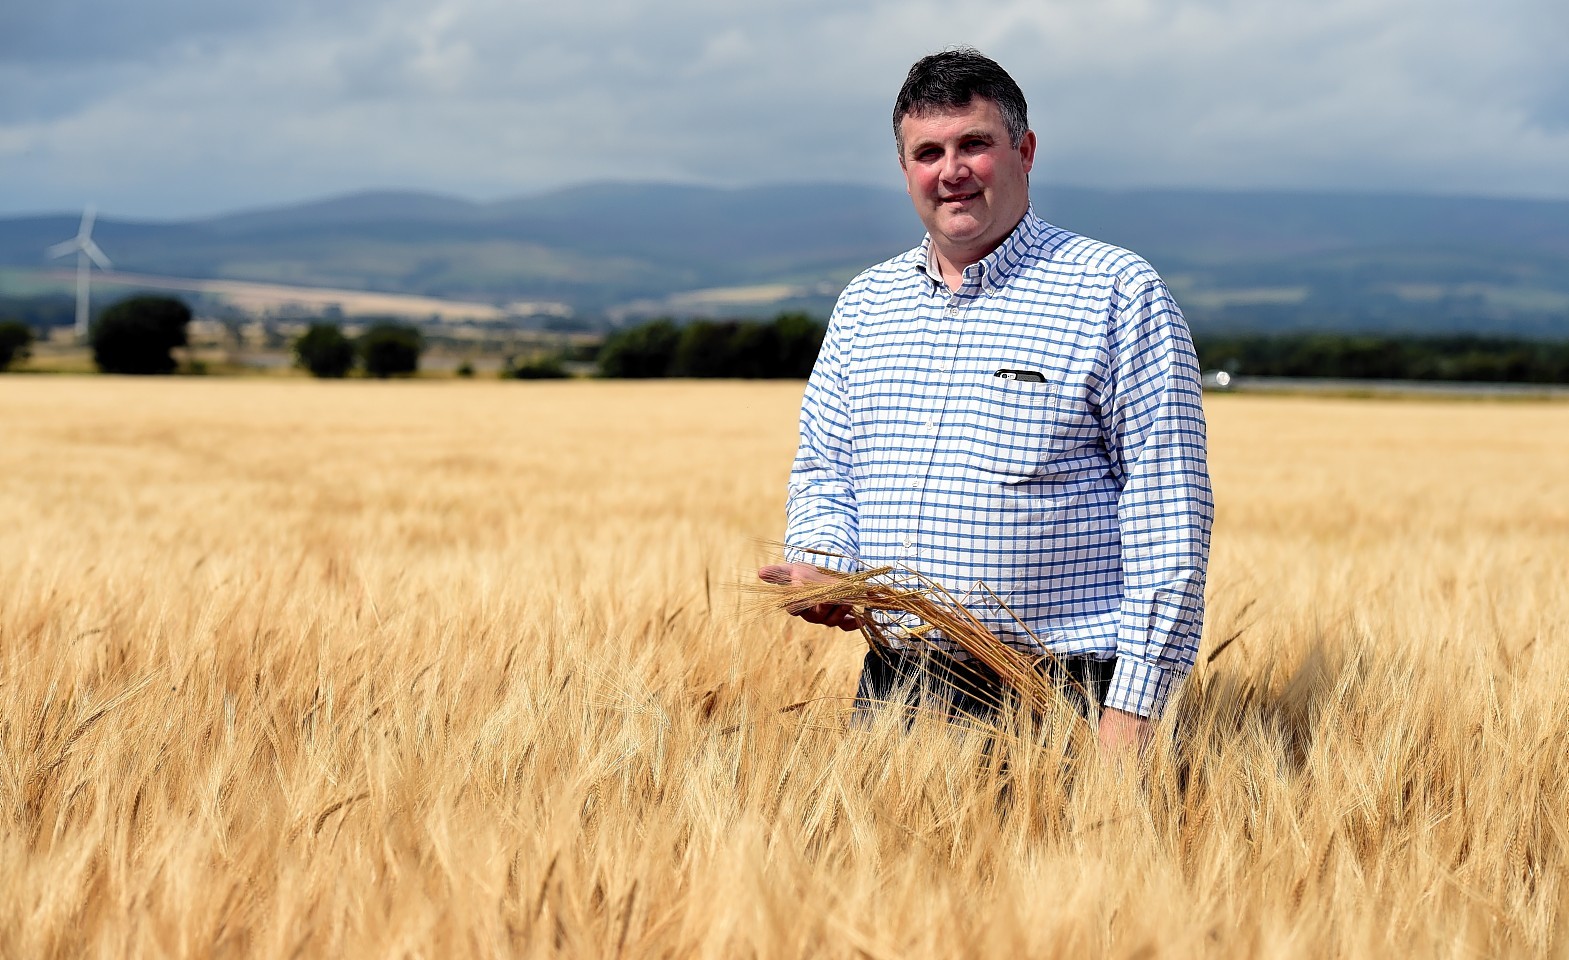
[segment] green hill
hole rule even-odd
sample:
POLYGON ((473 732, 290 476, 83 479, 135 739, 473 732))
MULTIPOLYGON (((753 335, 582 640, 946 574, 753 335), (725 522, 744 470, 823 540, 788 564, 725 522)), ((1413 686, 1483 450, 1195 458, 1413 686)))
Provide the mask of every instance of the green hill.
MULTIPOLYGON (((518 300, 567 302, 583 317, 617 317, 662 312, 759 312, 785 305, 825 312, 842 283, 860 269, 917 242, 920 226, 900 191, 845 185, 782 185, 737 190, 654 184, 597 184, 489 204, 421 193, 367 193, 187 222, 152 223, 100 218, 94 236, 121 270, 167 276, 240 279, 405 293, 506 304, 518 300)), ((1338 329, 1502 332, 1569 336, 1569 202, 1413 196, 1160 190, 1106 191, 1044 185, 1036 190, 1036 210, 1058 225, 1138 250, 1165 274, 1196 327, 1223 329, 1338 329)), ((0 220, 0 267, 46 267, 43 250, 75 233, 77 214, 0 220)))

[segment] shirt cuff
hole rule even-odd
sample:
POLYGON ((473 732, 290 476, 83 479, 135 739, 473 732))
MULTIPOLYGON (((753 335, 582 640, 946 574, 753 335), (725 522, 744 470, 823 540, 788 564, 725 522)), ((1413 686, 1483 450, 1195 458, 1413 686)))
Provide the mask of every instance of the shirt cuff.
POLYGON ((1104 706, 1152 719, 1158 718, 1163 711, 1180 678, 1175 672, 1131 657, 1118 656, 1104 706))
POLYGON ((836 552, 813 552, 818 550, 833 551, 833 546, 815 546, 810 549, 795 547, 785 547, 784 558, 789 563, 807 563, 840 573, 848 574, 858 572, 862 566, 855 558, 836 552))

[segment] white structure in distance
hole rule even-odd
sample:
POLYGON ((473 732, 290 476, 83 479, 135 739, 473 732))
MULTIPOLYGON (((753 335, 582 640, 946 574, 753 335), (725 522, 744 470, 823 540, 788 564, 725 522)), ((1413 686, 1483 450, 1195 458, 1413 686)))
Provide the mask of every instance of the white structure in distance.
POLYGON ((57 244, 48 249, 49 258, 56 258, 76 252, 78 257, 77 272, 76 311, 74 333, 79 340, 85 340, 88 335, 90 292, 90 269, 93 264, 104 270, 109 270, 112 265, 108 258, 92 239, 91 234, 96 212, 92 205, 87 205, 84 209, 78 232, 74 238, 57 244))

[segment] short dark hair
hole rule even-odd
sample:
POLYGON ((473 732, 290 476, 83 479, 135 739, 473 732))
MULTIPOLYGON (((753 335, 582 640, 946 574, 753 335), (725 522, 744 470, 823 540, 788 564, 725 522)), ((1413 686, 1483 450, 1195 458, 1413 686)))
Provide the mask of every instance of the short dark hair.
POLYGON ((999 64, 970 47, 960 47, 923 57, 912 66, 897 96, 893 112, 893 125, 896 144, 902 156, 903 144, 901 121, 907 115, 920 115, 931 110, 967 107, 975 97, 982 97, 997 104, 1013 147, 1018 147, 1029 128, 1026 102, 1020 87, 999 64))

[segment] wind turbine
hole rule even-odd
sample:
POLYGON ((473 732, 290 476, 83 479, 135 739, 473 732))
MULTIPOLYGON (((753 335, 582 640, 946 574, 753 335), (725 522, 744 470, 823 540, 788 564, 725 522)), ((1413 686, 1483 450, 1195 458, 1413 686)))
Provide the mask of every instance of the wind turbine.
POLYGON ((48 249, 48 255, 53 259, 76 252, 78 257, 77 274, 75 333, 79 339, 85 339, 88 333, 90 282, 90 267, 95 263, 103 270, 111 269, 111 262, 92 239, 91 234, 96 212, 92 205, 87 205, 84 210, 77 235, 71 239, 57 244, 48 249))

